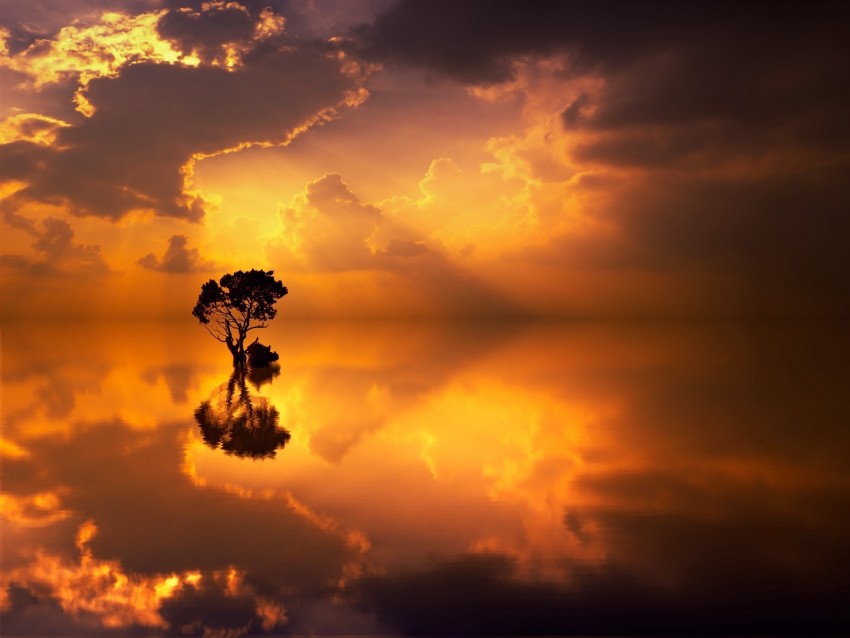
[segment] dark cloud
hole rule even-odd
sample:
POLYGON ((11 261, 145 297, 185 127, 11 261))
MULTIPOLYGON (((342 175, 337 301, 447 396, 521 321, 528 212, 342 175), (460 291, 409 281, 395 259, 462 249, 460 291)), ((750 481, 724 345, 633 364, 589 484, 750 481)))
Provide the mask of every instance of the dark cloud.
POLYGON ((742 2, 709 7, 698 3, 639 2, 523 2, 516 0, 457 2, 403 0, 357 31, 366 56, 418 66, 471 83, 504 80, 512 74, 510 62, 520 56, 568 55, 567 76, 599 74, 607 80, 590 115, 584 112, 592 101, 586 93, 568 102, 561 117, 570 129, 581 119, 584 125, 597 131, 637 126, 672 127, 687 123, 710 124, 701 137, 681 146, 695 149, 723 135, 721 144, 736 141, 747 146, 754 135, 787 145, 788 136, 823 143, 839 132, 846 142, 850 133, 842 114, 850 103, 850 90, 842 80, 850 71, 850 60, 842 53, 850 31, 850 11, 844 3, 773 3, 767 12, 762 3, 742 2))
MULTIPOLYGON (((35 174, 48 161, 55 156, 55 152, 49 148, 30 141, 20 140, 0 145, 0 167, 6 179, 23 180, 35 174)), ((5 211, 13 210, 6 206, 5 211)))
POLYGON ((216 269, 216 264, 202 259, 197 248, 188 248, 188 238, 183 235, 173 235, 169 240, 168 246, 161 259, 152 253, 150 253, 137 260, 137 264, 147 269, 173 274, 210 271, 216 269))
MULTIPOLYGON (((591 212, 598 219, 619 229, 615 234, 570 234, 553 237, 544 249, 528 249, 521 257, 551 267, 580 271, 628 271, 660 274, 672 273, 698 287, 699 276, 710 274, 724 279, 719 291, 693 290, 692 298, 705 300, 707 307, 747 316, 845 316, 850 314, 850 253, 844 248, 850 244, 850 219, 847 215, 850 193, 843 168, 814 166, 807 170, 781 171, 761 176, 692 175, 686 172, 658 171, 654 179, 638 183, 607 183, 605 188, 610 200, 591 212)), ((657 312, 682 312, 684 307, 675 299, 657 300, 657 312)))
POLYGON ((186 55, 194 53, 203 61, 209 63, 213 62, 224 63, 228 54, 223 46, 228 44, 247 45, 253 36, 255 21, 245 7, 237 3, 217 4, 209 3, 199 11, 188 8, 182 8, 168 12, 159 20, 158 29, 161 36, 173 42, 186 55))
POLYGON ((850 244, 850 194, 845 177, 850 167, 850 125, 845 115, 850 109, 850 58, 845 51, 850 34, 850 6, 844 3, 737 3, 595 2, 591 3, 495 1, 458 3, 403 0, 357 31, 365 56, 416 67, 474 84, 502 81, 512 76, 511 60, 553 54, 566 55, 565 79, 592 76, 605 80, 597 89, 565 96, 561 119, 570 141, 571 163, 594 170, 634 171, 629 177, 610 176, 604 204, 592 212, 617 233, 603 238, 569 236, 552 240, 548 255, 525 254, 531 259, 558 261, 571 267, 678 272, 686 278, 700 272, 728 277, 726 295, 741 295, 738 312, 749 314, 850 314, 850 258, 842 247, 850 244))
POLYGON ((32 275, 62 275, 70 277, 107 274, 110 270, 103 258, 100 246, 82 244, 74 241, 74 231, 67 221, 49 216, 40 222, 40 230, 29 219, 8 210, 4 215, 4 221, 10 226, 21 229, 33 236, 32 247, 40 257, 34 259, 17 254, 0 254, 0 265, 24 271, 32 275))
POLYGON ((561 117, 565 127, 569 129, 575 126, 579 120, 583 115, 585 108, 591 103, 588 95, 583 93, 571 101, 564 109, 561 114, 561 117))
POLYGON ((840 520, 850 501, 846 464, 850 435, 843 425, 850 414, 850 398, 841 389, 850 370, 850 335, 844 322, 763 324, 673 324, 593 326, 533 325, 517 354, 530 368, 492 361, 489 370, 511 385, 534 388, 569 403, 577 397, 598 405, 614 399, 625 408, 621 415, 588 425, 611 433, 616 442, 610 456, 592 457, 593 444, 580 452, 588 465, 570 481, 571 508, 564 513, 564 526, 582 542, 594 539, 606 548, 604 561, 564 561, 567 583, 531 578, 512 555, 468 554, 433 561, 421 567, 361 580, 350 589, 354 604, 404 635, 733 635, 846 634, 850 625, 846 565, 850 551, 840 520))
MULTIPOLYGON (((845 601, 841 591, 800 592, 791 582, 775 583, 756 558, 731 566, 744 576, 733 590, 740 596, 730 605, 730 593, 712 590, 715 583, 700 583, 702 571, 694 571, 690 582, 673 590, 646 582, 627 571, 609 565, 595 568, 574 566, 571 586, 542 581, 532 582, 517 577, 513 560, 501 555, 467 555, 451 561, 439 562, 422 571, 359 582, 353 592, 361 610, 375 613, 385 624, 406 635, 485 635, 683 635, 773 633, 844 633, 848 620, 842 606, 845 601)), ((673 548, 700 526, 684 521, 669 522, 652 516, 642 519, 651 529, 641 529, 642 539, 657 531, 673 548)), ((718 543, 733 537, 732 528, 715 529, 708 523, 693 540, 718 543), (723 533, 719 538, 711 539, 712 531, 723 533)), ((747 541, 756 544, 763 529, 746 534, 747 541)), ((622 520, 622 533, 633 534, 622 520)))
POLYGON ((4 0, 2 12, 0 12, 0 25, 9 31, 10 37, 8 42, 10 53, 14 55, 30 46, 40 39, 52 37, 62 28, 71 24, 89 24, 97 21, 105 10, 132 13, 154 10, 160 7, 162 0, 41 0, 34 2, 27 0, 4 0))
POLYGON ((430 249, 423 242, 394 240, 385 251, 378 251, 375 256, 375 262, 378 267, 396 273, 407 280, 417 288, 430 304, 429 316, 445 317, 450 316, 501 318, 524 316, 528 312, 503 294, 455 263, 440 251, 430 249))
POLYGON ((207 204, 199 194, 185 191, 187 185, 180 169, 194 156, 214 154, 246 143, 284 144, 297 128, 309 125, 319 113, 338 106, 357 81, 341 72, 339 63, 321 47, 285 47, 278 37, 258 43, 242 56, 243 65, 231 71, 215 67, 188 68, 180 65, 140 63, 127 67, 116 77, 91 80, 85 94, 96 110, 93 116, 58 132, 56 146, 48 148, 22 142, 4 145, 4 164, 11 167, 13 176, 29 184, 6 201, 9 209, 28 201, 66 202, 72 212, 116 219, 133 210, 150 210, 160 215, 200 220, 207 204))
POLYGON ((39 235, 34 220, 24 216, 14 211, 4 211, 3 220, 9 227, 22 230, 28 234, 34 236, 39 235))
POLYGON ((369 58, 421 67, 465 81, 497 81, 509 77, 508 58, 513 55, 550 52, 562 47, 565 33, 576 29, 574 17, 588 6, 561 2, 479 1, 455 3, 451 2, 402 1, 379 14, 373 24, 359 26, 354 32, 359 40, 362 54, 369 58))
POLYGON ((274 622, 263 633, 262 618, 258 615, 256 593, 249 589, 235 594, 228 591, 228 585, 225 578, 214 578, 207 576, 196 586, 183 587, 174 597, 165 598, 158 612, 174 631, 178 630, 182 635, 205 635, 241 636, 247 633, 254 634, 267 633, 276 627, 274 622))
POLYGON ((611 73, 641 57, 683 46, 705 47, 721 53, 730 50, 768 60, 772 52, 763 50, 766 42, 772 50, 792 46, 801 38, 822 40, 847 31, 847 8, 839 3, 774 3, 768 12, 760 2, 742 2, 711 7, 696 3, 674 3, 654 1, 566 2, 547 0, 529 3, 518 0, 475 0, 459 3, 448 0, 402 0, 378 15, 374 22, 355 29, 363 54, 373 58, 418 66, 471 82, 502 80, 510 74, 509 60, 522 55, 570 54, 576 70, 596 69, 611 73))
POLYGON ((12 584, 8 589, 8 605, 0 613, 0 620, 7 635, 75 635, 100 634, 101 632, 94 628, 96 621, 86 614, 80 619, 65 612, 58 601, 48 596, 40 596, 26 588, 12 584))

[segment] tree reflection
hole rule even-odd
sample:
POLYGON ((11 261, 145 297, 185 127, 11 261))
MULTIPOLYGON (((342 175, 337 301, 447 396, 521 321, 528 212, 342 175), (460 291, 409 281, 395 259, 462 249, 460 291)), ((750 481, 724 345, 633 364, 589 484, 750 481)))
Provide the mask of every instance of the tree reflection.
POLYGON ((284 447, 290 438, 290 434, 286 429, 279 426, 279 412, 266 398, 251 395, 246 382, 247 373, 243 368, 237 368, 226 383, 219 387, 208 400, 201 403, 194 413, 195 419, 199 426, 204 442, 213 449, 222 449, 225 453, 244 458, 274 458, 278 449, 284 447))
POLYGON ((249 368, 247 372, 247 378, 258 391, 262 386, 267 384, 280 375, 280 366, 274 363, 263 367, 253 368, 249 368))

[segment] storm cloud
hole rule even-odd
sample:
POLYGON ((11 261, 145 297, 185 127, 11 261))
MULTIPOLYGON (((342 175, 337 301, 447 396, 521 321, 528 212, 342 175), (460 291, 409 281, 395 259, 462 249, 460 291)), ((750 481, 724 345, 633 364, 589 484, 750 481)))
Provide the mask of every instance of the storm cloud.
MULTIPOLYGON (((507 86, 519 81, 519 96, 530 100, 539 88, 522 81, 525 68, 536 60, 558 60, 554 72, 562 86, 561 128, 547 133, 561 138, 567 151, 559 160, 590 178, 565 186, 565 191, 591 198, 587 216, 612 231, 600 236, 581 232, 555 233, 544 249, 529 247, 523 258, 546 261, 553 267, 674 273, 697 288, 700 275, 725 278, 724 293, 697 292, 710 307, 734 306, 739 314, 848 315, 850 256, 842 247, 850 244, 850 194, 844 177, 850 169, 850 126, 845 115, 850 108, 850 92, 844 79, 850 74, 850 59, 844 50, 850 33, 850 10, 842 3, 729 3, 713 6, 696 3, 632 2, 429 2, 402 0, 356 31, 363 56, 402 67, 413 67, 472 86, 507 86), (589 187, 594 177, 605 182, 604 189, 589 187)), ((671 312, 681 312, 685 306, 674 300, 671 312)))
MULTIPOLYGON (((14 176, 27 184, 5 202, 8 210, 31 202, 64 202, 72 213, 116 219, 136 210, 196 221, 201 219, 209 203, 191 187, 194 160, 250 145, 282 145, 302 131, 333 116, 335 109, 350 101, 359 81, 352 70, 343 71, 333 52, 314 44, 297 48, 282 35, 283 17, 267 12, 254 18, 234 4, 220 7, 214 3, 199 13, 186 10, 163 14, 157 27, 176 43, 181 55, 198 55, 200 65, 185 60, 175 64, 154 49, 140 60, 128 60, 125 66, 110 71, 77 69, 85 83, 77 94, 81 109, 89 116, 59 130, 53 145, 46 146, 19 139, 3 146, 4 163, 14 166, 14 176)), ((36 69, 40 57, 60 54, 61 37, 78 37, 79 31, 61 32, 54 44, 44 42, 9 59, 13 68, 36 69)), ((93 66, 114 58, 107 47, 90 61, 93 66)), ((140 38, 154 37, 142 31, 146 23, 137 18, 131 25, 140 38)), ((121 21, 101 26, 130 38, 135 31, 121 32, 121 21)), ((39 78, 35 81, 54 82, 58 77, 39 78)))

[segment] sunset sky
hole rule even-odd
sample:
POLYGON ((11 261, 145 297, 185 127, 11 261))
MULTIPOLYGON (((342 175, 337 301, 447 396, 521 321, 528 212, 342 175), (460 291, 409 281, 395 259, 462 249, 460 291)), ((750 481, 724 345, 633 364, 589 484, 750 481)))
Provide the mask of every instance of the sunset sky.
POLYGON ((398 0, 283 0, 200 2, 181 0, 4 0, 0 9, 0 232, 3 317, 188 317, 201 283, 238 269, 269 268, 290 288, 280 312, 288 317, 668 317, 830 317, 850 315, 850 3, 571 2, 398 0))

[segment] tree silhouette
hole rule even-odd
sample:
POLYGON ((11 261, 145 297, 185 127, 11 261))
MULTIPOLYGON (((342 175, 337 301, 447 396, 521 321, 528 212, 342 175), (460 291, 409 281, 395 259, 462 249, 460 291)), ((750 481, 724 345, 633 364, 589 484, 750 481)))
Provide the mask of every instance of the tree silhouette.
POLYGON ((254 367, 250 368, 247 374, 247 379, 258 391, 263 386, 271 382, 280 375, 280 366, 274 363, 264 367, 254 367))
POLYGON ((242 271, 224 275, 218 283, 212 279, 203 285, 196 304, 192 313, 214 338, 226 344, 232 355, 234 367, 243 366, 246 361, 244 341, 249 331, 267 327, 269 321, 276 317, 277 311, 274 306, 278 299, 289 293, 287 287, 273 277, 273 271, 252 270, 246 272, 242 271))
POLYGON ((205 443, 213 449, 222 449, 225 453, 245 458, 274 458, 278 448, 284 447, 290 438, 290 434, 286 429, 279 426, 279 411, 263 397, 252 397, 246 383, 246 373, 243 367, 234 370, 229 380, 215 391, 210 399, 201 403, 194 414, 205 443))

